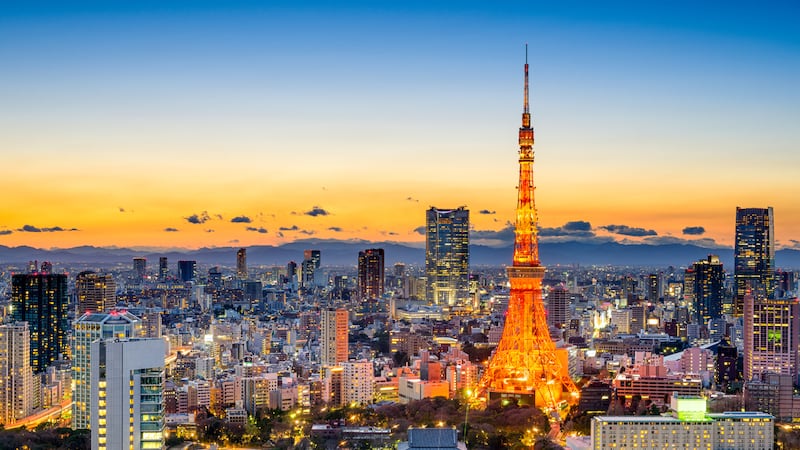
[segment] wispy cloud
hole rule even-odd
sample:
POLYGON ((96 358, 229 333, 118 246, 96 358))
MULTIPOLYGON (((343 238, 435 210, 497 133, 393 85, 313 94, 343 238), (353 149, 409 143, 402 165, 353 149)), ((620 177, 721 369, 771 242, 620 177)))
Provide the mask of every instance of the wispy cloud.
POLYGON ((49 227, 39 227, 27 224, 20 228, 16 231, 23 232, 33 232, 37 233, 42 232, 54 232, 75 231, 80 231, 76 228, 63 228, 59 226, 49 227))
POLYGON ((703 235, 706 231, 704 227, 700 226, 690 226, 683 228, 682 233, 685 235, 703 235))
POLYGON ((333 226, 328 228, 329 231, 337 232, 341 232, 344 230, 340 227, 333 226))
POLYGON ((310 216, 314 217, 321 216, 326 216, 330 214, 330 212, 318 206, 314 206, 311 210, 304 212, 304 214, 310 216))
POLYGON ((617 225, 613 224, 599 227, 601 229, 603 229, 613 234, 635 237, 654 236, 658 235, 656 231, 651 229, 646 229, 638 227, 633 227, 626 225, 617 225))
POLYGON ((237 216, 231 219, 230 222, 233 223, 251 223, 252 219, 250 217, 242 215, 243 216, 237 216))
POLYGON ((488 215, 492 215, 497 213, 495 212, 497 211, 493 210, 484 209, 479 211, 479 214, 488 215))
POLYGON ((193 214, 189 216, 184 218, 188 223, 193 224, 201 224, 206 222, 211 219, 207 211, 203 211, 202 213, 197 214, 193 214))
POLYGON ((421 235, 425 235, 426 233, 426 227, 424 226, 419 226, 414 229, 413 232, 421 235))
POLYGON ((293 225, 289 227, 280 227, 279 230, 282 231, 295 231, 299 230, 299 227, 297 225, 293 225))
POLYGON ((543 227, 539 229, 540 236, 547 237, 560 237, 564 236, 573 237, 594 237, 595 235, 590 222, 586 221, 570 221, 559 227, 543 227))
POLYGON ((8 235, 13 233, 13 231, 11 230, 0 230, 0 235, 8 235))
POLYGON ((179 229, 171 227, 164 228, 164 231, 167 232, 178 232, 179 230, 179 229))
POLYGON ((249 227, 249 226, 245 228, 248 231, 252 231, 264 234, 268 232, 268 230, 262 227, 249 227))

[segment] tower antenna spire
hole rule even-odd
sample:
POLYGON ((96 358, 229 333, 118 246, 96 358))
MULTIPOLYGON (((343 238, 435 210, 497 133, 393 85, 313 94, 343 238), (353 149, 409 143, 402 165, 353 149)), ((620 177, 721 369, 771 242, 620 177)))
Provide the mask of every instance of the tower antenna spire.
MULTIPOLYGON (((524 77, 524 114, 528 115, 528 123, 529 121, 529 76, 528 53, 528 45, 526 42, 525 47, 525 54, 524 77)), ((523 124, 524 128, 530 125, 523 124)))

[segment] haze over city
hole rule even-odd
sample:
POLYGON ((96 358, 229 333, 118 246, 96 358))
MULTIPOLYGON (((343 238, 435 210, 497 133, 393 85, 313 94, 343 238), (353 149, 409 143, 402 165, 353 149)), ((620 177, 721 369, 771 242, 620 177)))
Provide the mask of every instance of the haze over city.
POLYGON ((100 246, 197 247, 276 244, 307 238, 418 242, 427 207, 470 207, 473 243, 510 243, 515 203, 518 116, 524 43, 530 44, 531 106, 536 136, 537 197, 543 240, 574 239, 662 243, 689 240, 732 247, 734 207, 774 207, 778 247, 800 246, 800 204, 793 198, 797 188, 800 60, 796 4, 778 4, 758 10, 742 4, 638 3, 555 5, 545 2, 506 2, 497 6, 477 2, 325 3, 259 2, 27 3, 0 7, 0 57, 5 63, 0 78, 0 146, 4 159, 0 172, 0 188, 6 195, 0 214, 0 245, 41 247, 100 246))

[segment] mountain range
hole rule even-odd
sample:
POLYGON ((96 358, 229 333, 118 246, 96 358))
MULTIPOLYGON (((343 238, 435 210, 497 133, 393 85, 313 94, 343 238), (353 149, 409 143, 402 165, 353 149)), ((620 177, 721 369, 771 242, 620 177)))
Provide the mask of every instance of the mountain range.
MULTIPOLYGON (((593 265, 677 267, 684 267, 711 254, 718 255, 726 268, 733 268, 733 250, 729 248, 706 248, 689 244, 625 244, 612 242, 596 243, 571 241, 567 242, 547 242, 539 244, 542 263, 546 266, 565 265, 593 265)), ((23 264, 33 260, 64 263, 108 264, 129 262, 135 257, 146 257, 153 265, 161 256, 166 256, 172 264, 179 260, 194 260, 201 264, 234 266, 238 247, 201 248, 196 250, 178 249, 150 249, 108 248, 87 246, 59 249, 39 249, 26 246, 14 247, 0 246, 0 264, 23 264)), ((370 248, 384 248, 387 266, 399 262, 417 265, 424 264, 425 252, 424 248, 403 243, 325 240, 308 239, 276 246, 257 245, 247 247, 247 260, 249 265, 284 265, 290 261, 300 262, 303 258, 303 249, 321 249, 323 266, 356 266, 358 251, 370 248)), ((481 245, 470 245, 470 263, 474 266, 497 266, 508 265, 511 261, 513 250, 512 246, 492 247, 481 245)), ((776 266, 784 268, 800 268, 800 250, 783 249, 776 252, 776 266)))

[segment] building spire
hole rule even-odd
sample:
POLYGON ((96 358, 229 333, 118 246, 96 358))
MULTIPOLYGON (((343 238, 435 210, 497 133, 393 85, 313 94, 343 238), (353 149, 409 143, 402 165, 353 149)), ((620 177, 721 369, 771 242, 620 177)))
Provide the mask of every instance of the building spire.
MULTIPOLYGON (((524 78, 524 108, 523 113, 529 115, 529 87, 528 52, 528 45, 526 42, 525 49, 525 55, 524 78)), ((529 126, 529 120, 527 125, 525 124, 524 120, 525 116, 523 116, 523 127, 529 126)))
POLYGON ((533 150, 534 140, 534 131, 531 125, 531 115, 529 109, 529 66, 527 62, 527 43, 526 46, 526 62, 524 66, 524 107, 522 115, 522 125, 519 129, 519 162, 520 166, 517 213, 515 228, 515 240, 514 265, 521 266, 539 266, 537 219, 534 198, 533 169, 534 154, 533 150))

